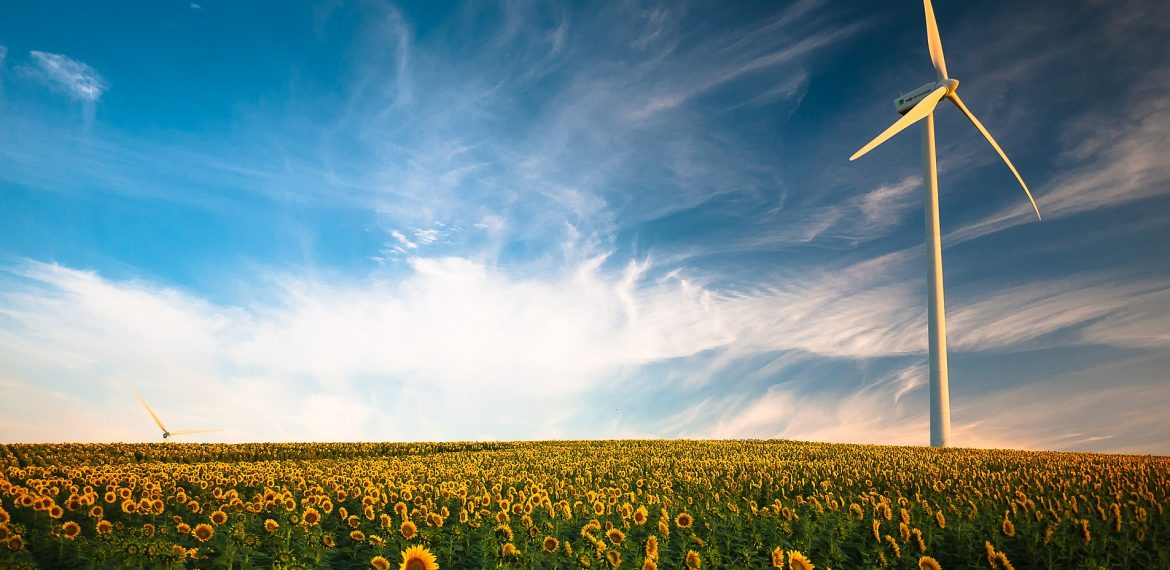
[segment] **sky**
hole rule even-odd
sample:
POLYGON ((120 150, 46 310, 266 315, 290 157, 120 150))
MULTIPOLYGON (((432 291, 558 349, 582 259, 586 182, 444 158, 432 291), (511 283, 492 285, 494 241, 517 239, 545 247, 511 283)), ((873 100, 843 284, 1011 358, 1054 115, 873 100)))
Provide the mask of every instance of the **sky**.
MULTIPOLYGON (((909 445, 929 443, 923 195, 918 128, 910 129, 853 163, 847 157, 896 119, 893 99, 935 78, 926 46, 922 4, 915 2, 659 2, 256 2, 143 0, 135 2, 11 2, 0 24, 0 441, 155 441, 161 436, 133 395, 136 388, 171 429, 221 428, 190 442, 655 438, 773 438, 909 445)), ((965 102, 1002 144, 1036 196, 1043 222, 987 142, 946 102, 936 112, 954 444, 966 446, 1170 455, 1170 159, 1170 4, 1156 0, 935 1, 947 65, 965 102)))

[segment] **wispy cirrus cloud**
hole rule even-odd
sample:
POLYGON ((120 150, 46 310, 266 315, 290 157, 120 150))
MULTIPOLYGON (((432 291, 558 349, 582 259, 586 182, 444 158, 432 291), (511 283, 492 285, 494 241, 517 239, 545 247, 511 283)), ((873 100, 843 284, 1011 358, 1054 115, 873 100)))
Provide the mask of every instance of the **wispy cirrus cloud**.
POLYGON ((31 64, 30 69, 33 75, 51 88, 84 102, 92 103, 97 102, 110 85, 93 67, 64 55, 33 50, 29 53, 31 64))

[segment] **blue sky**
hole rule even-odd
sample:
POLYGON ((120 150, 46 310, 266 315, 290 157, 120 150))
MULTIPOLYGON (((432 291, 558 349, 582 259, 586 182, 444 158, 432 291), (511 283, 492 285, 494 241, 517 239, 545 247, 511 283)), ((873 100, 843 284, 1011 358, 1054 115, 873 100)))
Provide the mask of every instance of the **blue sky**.
MULTIPOLYGON (((918 135, 909 130, 853 164, 846 158, 895 119, 893 98, 933 79, 918 2, 653 3, 207 2, 16 3, 0 23, 0 432, 0 441, 148 441, 158 438, 131 392, 138 388, 171 428, 224 427, 198 441, 511 439, 643 437, 771 437, 901 444, 927 444, 925 269, 918 135)), ((1170 7, 1159 1, 939 2, 935 6, 949 67, 967 103, 997 138, 1030 184, 1045 219, 1038 223, 1008 170, 956 110, 941 107, 937 119, 955 443, 966 446, 1170 453, 1170 250, 1170 65, 1170 7)))

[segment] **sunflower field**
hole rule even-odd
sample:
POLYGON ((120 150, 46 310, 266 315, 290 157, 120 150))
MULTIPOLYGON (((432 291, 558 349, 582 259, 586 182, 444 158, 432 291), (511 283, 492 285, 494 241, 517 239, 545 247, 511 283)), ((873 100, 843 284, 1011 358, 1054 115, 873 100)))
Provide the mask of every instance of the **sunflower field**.
POLYGON ((641 440, 467 443, 0 445, 0 568, 397 568, 411 570, 479 568, 818 568, 976 569, 1170 568, 1170 457, 922 448, 767 441, 641 440))

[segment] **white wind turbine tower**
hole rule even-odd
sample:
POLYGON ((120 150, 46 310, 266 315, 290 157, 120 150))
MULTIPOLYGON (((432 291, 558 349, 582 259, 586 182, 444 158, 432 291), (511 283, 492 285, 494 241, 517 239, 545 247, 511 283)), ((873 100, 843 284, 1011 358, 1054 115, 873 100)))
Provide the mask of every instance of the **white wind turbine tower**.
POLYGON ((1023 188, 1039 220, 1040 214, 1036 203, 1018 171, 988 131, 964 104, 956 92, 959 81, 948 76, 938 30, 930 0, 924 0, 928 45, 930 56, 938 75, 938 81, 924 85, 897 99, 896 110, 904 116, 850 157, 851 161, 857 159, 907 127, 923 119, 923 165, 929 300, 928 298, 930 381, 930 415, 931 445, 937 447, 949 446, 950 434, 950 417, 942 259, 941 254, 934 124, 934 111, 939 102, 945 98, 955 105, 983 135, 1007 165, 1023 188))
POLYGON ((173 436, 182 435, 187 435, 200 433, 217 432, 223 430, 215 429, 185 430, 173 431, 168 430, 138 392, 134 390, 136 396, 140 402, 146 409, 156 424, 162 430, 164 441, 173 436))

